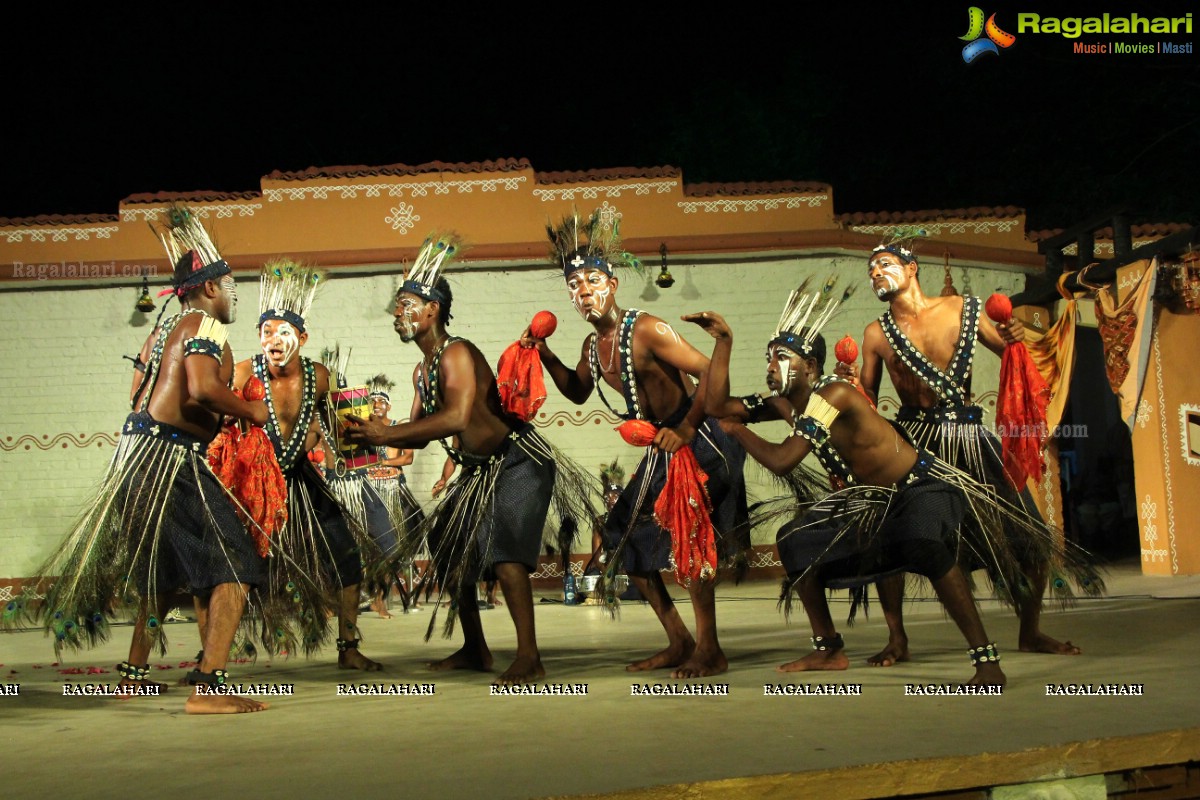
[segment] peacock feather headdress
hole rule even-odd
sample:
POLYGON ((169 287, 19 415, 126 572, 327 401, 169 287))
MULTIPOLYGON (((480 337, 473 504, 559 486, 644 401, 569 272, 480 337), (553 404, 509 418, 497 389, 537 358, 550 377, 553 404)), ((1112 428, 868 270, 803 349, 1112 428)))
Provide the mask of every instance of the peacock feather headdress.
POLYGON ((564 278, 581 269, 597 269, 612 277, 615 269, 628 267, 638 273, 642 272, 642 264, 636 256, 622 248, 620 229, 620 218, 614 215, 611 219, 611 224, 607 224, 604 216, 598 208, 585 222, 576 210, 557 225, 547 224, 547 233, 551 244, 550 261, 563 270, 564 278))
POLYGON ((602 465, 600 471, 600 479, 606 493, 614 491, 619 492, 623 490, 625 478, 625 470, 620 465, 616 458, 610 464, 602 465))
POLYGON ((904 263, 917 262, 914 243, 918 239, 929 235, 927 229, 911 226, 898 226, 892 229, 880 244, 873 248, 868 258, 868 261, 880 252, 889 252, 902 259, 904 263))
POLYGON ((326 281, 326 273, 316 268, 303 265, 289 259, 274 259, 263 265, 260 276, 260 311, 259 326, 271 319, 283 320, 293 325, 299 333, 305 332, 305 319, 319 289, 326 281))
POLYGON ((396 386, 395 382, 391 380, 384 374, 378 374, 373 377, 367 382, 369 397, 371 399, 382 399, 386 404, 391 404, 389 392, 396 386))
POLYGON ((215 280, 231 272, 229 265, 222 258, 210 235, 196 215, 186 206, 175 204, 167 208, 167 219, 165 224, 151 224, 151 229, 162 244, 174 268, 171 288, 159 292, 159 296, 173 294, 181 298, 191 289, 209 280, 215 280))
POLYGON ((796 289, 791 292, 783 310, 776 329, 767 347, 781 345, 803 356, 813 356, 813 345, 823 328, 834 315, 840 305, 851 297, 856 285, 851 284, 839 295, 836 290, 836 280, 832 275, 819 290, 807 291, 812 278, 807 279, 796 289))
POLYGON ((407 273, 400 291, 417 295, 428 301, 445 302, 447 298, 437 285, 443 271, 453 259, 458 258, 466 248, 462 239, 457 233, 443 233, 433 232, 425 239, 416 258, 407 273))

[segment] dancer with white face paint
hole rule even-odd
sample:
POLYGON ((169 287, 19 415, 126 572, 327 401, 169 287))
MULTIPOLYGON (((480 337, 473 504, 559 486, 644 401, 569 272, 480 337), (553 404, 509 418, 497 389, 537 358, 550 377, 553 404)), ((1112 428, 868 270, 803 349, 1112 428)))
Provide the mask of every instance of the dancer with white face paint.
MULTIPOLYGON (((297 354, 302 344, 301 335, 289 321, 269 319, 261 323, 260 330, 260 345, 269 364, 274 367, 285 368, 297 354)), ((302 335, 307 341, 307 332, 302 335)))
MULTIPOLYGON (((119 690, 131 695, 167 688, 150 680, 149 654, 156 645, 166 654, 164 619, 171 597, 180 590, 192 594, 206 621, 200 631, 213 645, 186 678, 192 686, 216 687, 224 683, 231 644, 253 589, 267 583, 267 566, 239 518, 233 496, 208 466, 207 451, 225 416, 261 425, 268 420, 263 402, 247 402, 227 388, 235 366, 226 333, 236 314, 236 289, 229 265, 222 259, 200 223, 187 208, 172 207, 166 225, 157 232, 175 268, 171 288, 161 293, 175 295, 182 308, 150 333, 136 361, 128 414, 114 455, 97 490, 58 550, 34 573, 48 578, 29 585, 44 588, 36 611, 58 649, 91 646, 109 638, 108 617, 128 602, 136 613, 127 661, 118 664, 119 690)), ((185 700, 187 714, 237 713, 264 710, 267 705, 244 697, 197 689, 185 700)))
POLYGON ((719 562, 740 564, 749 545, 747 502, 742 470, 746 454, 704 412, 704 376, 709 361, 661 319, 636 309, 620 310, 615 297, 620 281, 613 267, 636 264, 634 256, 621 250, 617 222, 606 228, 597 212, 586 223, 576 215, 549 229, 553 264, 563 272, 572 306, 594 330, 584 341, 577 365, 572 369, 559 360, 542 339, 534 339, 527 328, 521 344, 538 349, 542 363, 564 396, 577 404, 584 404, 594 391, 617 417, 652 421, 659 429, 640 466, 606 518, 603 545, 612 552, 609 567, 623 566, 662 624, 669 641, 665 650, 627 665, 629 672, 671 668, 676 679, 720 674, 729 667, 717 637, 714 595, 716 575, 703 573, 688 584, 695 614, 696 638, 691 635, 668 594, 660 572, 671 565, 672 536, 653 519, 653 506, 666 484, 667 461, 689 443, 706 476, 719 562), (614 410, 601 390, 602 383, 622 394, 624 411, 614 410))
MULTIPOLYGON (((971 403, 970 382, 977 340, 999 357, 1007 345, 1024 339, 1023 327, 1016 318, 1007 324, 994 324, 982 313, 979 297, 926 296, 918 280, 919 262, 912 249, 912 235, 876 247, 868 258, 868 278, 877 297, 888 304, 888 310, 864 330, 862 352, 861 376, 853 365, 839 364, 836 373, 861 384, 871 402, 877 402, 882 373, 885 367, 902 403, 896 418, 917 444, 992 486, 998 496, 1034 515, 1041 517, 1026 487, 1014 488, 1004 474, 1000 441, 983 426, 983 409, 971 403)), ((1020 620, 1018 643, 1020 651, 1059 654, 1080 654, 1078 646, 1046 636, 1039 627, 1042 602, 1052 569, 1050 564, 1028 560, 1017 585, 1006 586, 1001 598, 1012 602, 1020 620)), ((880 603, 889 627, 889 640, 885 648, 867 661, 873 665, 886 667, 909 659, 908 640, 902 621, 903 581, 892 578, 879 584, 880 603)), ((1032 554, 1038 550, 1023 547, 1014 539, 1021 534, 1000 520, 980 520, 969 514, 963 529, 981 545, 991 535, 1013 540, 1009 546, 1032 554)), ((1065 576, 1056 576, 1055 584, 1070 592, 1065 576)), ((1096 586, 1086 585, 1079 588, 1091 594, 1096 586)))
POLYGON ((963 572, 954 559, 958 524, 967 501, 955 482, 967 478, 912 447, 847 381, 823 374, 825 346, 820 330, 838 307, 835 298, 818 307, 822 292, 806 294, 804 285, 792 293, 768 349, 767 385, 774 397, 730 398, 729 367, 734 333, 722 317, 713 310, 683 317, 700 326, 716 340, 711 363, 708 412, 721 417, 721 427, 742 444, 754 459, 781 477, 793 472, 811 451, 844 488, 821 503, 789 500, 782 505, 785 517, 803 514, 779 530, 777 545, 788 579, 786 603, 794 589, 801 599, 813 631, 813 653, 778 667, 779 672, 846 670, 850 664, 828 607, 826 588, 834 580, 850 580, 855 587, 867 584, 879 573, 906 569, 927 576, 966 640, 975 673, 970 684, 1003 685, 1005 678, 994 643, 989 641, 963 572), (790 420, 793 432, 778 445, 762 439, 743 423, 771 420, 790 420))
MULTIPOLYGON (((596 490, 585 475, 571 480, 570 473, 579 471, 528 423, 507 413, 501 404, 495 373, 475 344, 447 332, 454 295, 441 270, 463 250, 460 238, 455 234, 433 234, 425 240, 396 298, 393 327, 403 342, 415 342, 421 357, 413 376, 415 396, 409 421, 389 426, 376 415, 367 420, 351 417, 345 438, 354 443, 397 448, 423 448, 438 439, 460 471, 422 527, 408 531, 410 553, 427 543, 440 592, 453 600, 446 617, 448 638, 457 616, 463 631, 464 645, 452 654, 428 665, 434 671, 465 670, 491 671, 493 664, 474 593, 478 580, 498 581, 516 632, 517 657, 492 683, 505 685, 535 682, 546 675, 536 637, 531 574, 537 567, 549 513, 574 515, 577 523, 595 514, 586 496, 596 490)), ((438 612, 435 604, 425 638, 431 637, 438 612)))
MULTIPOLYGON (((325 641, 329 611, 337 613, 338 668, 377 671, 382 666, 360 653, 357 619, 363 570, 361 552, 373 544, 369 534, 345 514, 306 454, 321 441, 322 414, 330 384, 329 368, 298 353, 308 339, 305 317, 325 276, 320 271, 285 260, 268 262, 261 271, 259 328, 262 353, 237 365, 234 384, 241 387, 254 375, 264 383, 269 416, 266 429, 288 487, 288 520, 277 544, 285 557, 271 560, 270 591, 272 605, 296 627, 268 633, 277 636, 276 649, 302 646, 311 656, 325 641), (297 574, 311 575, 312 582, 298 580, 297 574)), ((327 466, 334 456, 326 444, 327 466)))

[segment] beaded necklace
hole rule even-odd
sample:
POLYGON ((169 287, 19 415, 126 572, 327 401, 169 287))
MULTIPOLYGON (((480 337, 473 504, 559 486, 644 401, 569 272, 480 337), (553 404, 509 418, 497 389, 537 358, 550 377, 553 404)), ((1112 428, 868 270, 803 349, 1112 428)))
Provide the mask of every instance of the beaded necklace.
POLYGON ((159 333, 153 346, 141 381, 131 400, 131 408, 138 404, 137 399, 141 396, 141 402, 137 410, 143 412, 147 410, 155 386, 158 378, 163 354, 166 343, 177 326, 187 316, 195 314, 208 315, 202 310, 193 308, 181 312, 173 316, 162 323, 159 333))
POLYGON ((637 318, 646 312, 631 308, 625 312, 621 321, 619 331, 613 335, 619 338, 617 351, 618 367, 622 385, 622 394, 627 404, 627 412, 623 414, 616 411, 607 399, 600 387, 604 384, 598 351, 598 335, 593 333, 590 340, 589 363, 597 395, 610 412, 623 420, 644 419, 638 398, 636 379, 633 366, 632 347, 633 331, 637 318))
POLYGON ((926 384, 938 397, 942 405, 962 406, 967 404, 967 388, 970 375, 977 334, 981 301, 977 296, 964 297, 959 337, 954 354, 945 372, 939 369, 918 349, 900 329, 890 309, 879 318, 884 335, 892 349, 910 371, 926 384))
MULTIPOLYGON (((417 388, 423 415, 428 416, 436 412, 439 405, 440 379, 440 364, 442 356, 446 347, 455 342, 466 341, 460 337, 448 336, 433 353, 430 358, 427 366, 420 371, 417 388)), ((447 453, 459 463, 457 456, 460 451, 453 447, 446 439, 439 440, 447 453)))
POLYGON ((265 389, 265 400, 268 410, 269 418, 266 430, 275 450, 278 462, 284 470, 291 467, 301 454, 316 408, 316 385, 315 368, 311 359, 300 355, 302 378, 302 399, 296 422, 289 439, 284 443, 271 388, 271 380, 264 354, 255 354, 253 361, 254 374, 263 382, 265 389))

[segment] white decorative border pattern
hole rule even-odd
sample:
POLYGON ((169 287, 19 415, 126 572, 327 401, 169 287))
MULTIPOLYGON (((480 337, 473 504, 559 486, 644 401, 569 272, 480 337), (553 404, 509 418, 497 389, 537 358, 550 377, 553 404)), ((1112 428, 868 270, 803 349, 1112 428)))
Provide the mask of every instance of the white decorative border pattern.
POLYGON ((503 178, 439 181, 308 186, 263 189, 264 197, 271 202, 287 200, 304 200, 310 197, 323 200, 333 196, 343 199, 356 199, 361 192, 365 197, 404 197, 406 190, 411 197, 425 197, 431 195, 449 195, 452 188, 460 194, 470 194, 477 188, 484 192, 492 192, 497 190, 516 191, 525 180, 525 175, 503 178))
POLYGON ((1162 358, 1159 343, 1159 329, 1155 323, 1153 338, 1153 345, 1157 386, 1157 396, 1159 409, 1163 467, 1166 496, 1166 506, 1168 521, 1168 540, 1171 560, 1172 574, 1178 574, 1178 560, 1176 548, 1175 521, 1173 510, 1173 492, 1168 441, 1168 427, 1162 370, 1162 358))
POLYGON ((31 242, 65 242, 72 236, 77 241, 89 241, 93 233, 97 239, 111 239, 111 234, 119 230, 117 225, 86 228, 69 227, 65 228, 30 228, 0 229, 0 235, 4 236, 8 243, 19 243, 24 241, 24 237, 28 235, 31 242))
POLYGON ((661 195, 679 186, 678 181, 670 180, 657 182, 643 182, 615 185, 585 185, 556 189, 535 189, 532 194, 544 202, 560 200, 597 199, 602 195, 609 198, 621 197, 623 191, 632 191, 636 195, 649 195, 652 190, 661 195))
MULTIPOLYGON (((255 212, 262 209, 262 203, 243 203, 237 204, 194 206, 188 206, 188 210, 201 219, 209 219, 215 212, 215 219, 232 218, 237 211, 237 217, 247 217, 254 216, 255 212)), ((131 208, 121 210, 121 218, 123 222, 136 222, 140 219, 149 222, 157 221, 168 209, 168 205, 159 207, 131 208)))
POLYGON ((1182 455, 1185 462, 1192 466, 1200 466, 1200 457, 1193 456, 1189 447, 1188 432, 1188 412, 1200 413, 1200 405, 1192 404, 1181 404, 1179 410, 1180 428, 1182 455))
POLYGON ((819 207, 829 200, 829 195, 825 194, 776 198, 750 199, 718 198, 680 202, 676 205, 686 214, 696 213, 700 211, 707 213, 719 212, 736 213, 740 211, 755 212, 762 210, 771 211, 783 209, 790 210, 806 206, 810 208, 819 207))
MULTIPOLYGON (((933 236, 945 233, 954 234, 970 233, 975 234, 986 234, 994 232, 1006 233, 1011 231, 1020 223, 1016 218, 1005 220, 962 220, 942 222, 921 223, 915 226, 923 229, 933 236)), ((909 230, 914 226, 906 225, 852 225, 851 230, 861 233, 872 234, 894 234, 903 230, 909 230)))
MULTIPOLYGON (((1094 253, 1101 254, 1114 255, 1114 243, 1106 241, 1094 242, 1094 253)), ((1072 244, 1063 249, 1063 253, 1067 255, 1073 255, 1077 254, 1077 244, 1072 244)), ((1133 247, 1140 247, 1144 245, 1154 243, 1155 239, 1147 239, 1143 240, 1138 240, 1133 242, 1133 247)))

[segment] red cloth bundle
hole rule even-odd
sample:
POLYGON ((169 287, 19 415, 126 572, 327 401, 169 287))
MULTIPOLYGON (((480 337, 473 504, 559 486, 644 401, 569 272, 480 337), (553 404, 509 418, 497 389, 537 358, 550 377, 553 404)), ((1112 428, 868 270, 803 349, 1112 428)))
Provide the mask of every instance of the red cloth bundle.
MULTIPOLYGON (((717 568, 716 536, 711 520, 712 505, 706 489, 708 477, 700 467, 690 445, 685 445, 670 457, 665 485, 654 505, 656 521, 671 534, 677 582, 685 586, 698 579, 703 580, 715 577, 717 568)), ((657 434, 656 426, 641 420, 628 420, 617 429, 627 443, 636 446, 650 446, 657 434)))
MULTIPOLYGON (((210 444, 208 451, 208 461, 216 476, 231 492, 241 505, 237 510, 255 541, 259 554, 265 557, 269 551, 270 537, 278 534, 287 522, 286 484, 271 442, 265 430, 253 425, 243 433, 236 423, 226 426, 210 444)), ((252 377, 244 392, 247 399, 258 400, 263 398, 261 381, 252 377)))
MULTIPOLYGON (((1017 342, 1007 346, 1002 357, 998 397, 996 407, 996 422, 1001 435, 1003 461, 1007 476, 1017 490, 1024 487, 1029 477, 1040 480, 1045 470, 1043 450, 1049 432, 1046 423, 1046 412, 1051 396, 1051 390, 1038 370, 1023 343, 1017 342)), ((985 304, 987 315, 996 323, 1006 323, 1012 319, 1011 301, 1003 295, 993 294, 985 304)))
MULTIPOLYGON (((859 354, 859 349, 855 340, 847 333, 842 339, 837 342, 834 349, 836 360, 841 363, 849 365, 854 365, 857 361, 859 354)), ((876 407, 874 403, 867 394, 856 378, 854 384, 860 393, 868 402, 872 408, 876 407)))
MULTIPOLYGON (((502 354, 497 367, 497 385, 502 405, 507 412, 526 422, 531 421, 547 398, 540 357, 536 349, 523 347, 519 341, 509 346, 502 354)), ((534 318, 530 326, 530 335, 543 340, 552 334, 556 328, 557 320, 551 312, 541 310, 534 318)))

